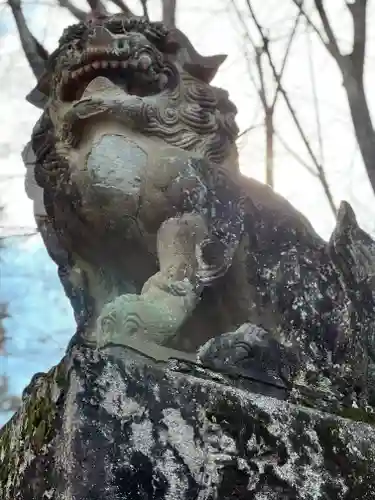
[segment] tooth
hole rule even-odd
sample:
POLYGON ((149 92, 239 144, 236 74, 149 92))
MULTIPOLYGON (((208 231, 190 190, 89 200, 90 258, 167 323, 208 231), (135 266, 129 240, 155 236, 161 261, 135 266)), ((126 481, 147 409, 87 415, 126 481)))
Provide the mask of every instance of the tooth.
POLYGON ((159 87, 162 89, 164 89, 168 82, 168 78, 167 75, 163 74, 161 74, 159 78, 159 87))
POLYGON ((101 65, 102 64, 98 61, 94 61, 92 64, 92 67, 95 69, 99 69, 101 65))
POLYGON ((117 68, 119 65, 119 61, 112 61, 111 60, 110 65, 112 68, 117 68))
POLYGON ((140 56, 138 63, 138 65, 141 69, 146 70, 151 66, 152 62, 152 60, 150 56, 146 54, 144 54, 140 56))
POLYGON ((91 71, 92 67, 91 64, 88 64, 84 66, 84 71, 89 72, 87 71, 91 71))
POLYGON ((121 67, 126 68, 128 67, 128 62, 126 61, 121 61, 120 63, 121 67))
POLYGON ((80 67, 80 68, 76 70, 77 75, 83 74, 85 70, 84 71, 84 67, 80 67))
POLYGON ((108 66, 108 62, 106 61, 102 61, 101 64, 102 68, 107 68, 108 66))
POLYGON ((64 82, 68 81, 71 76, 72 76, 69 72, 69 70, 65 69, 62 72, 62 78, 64 82))

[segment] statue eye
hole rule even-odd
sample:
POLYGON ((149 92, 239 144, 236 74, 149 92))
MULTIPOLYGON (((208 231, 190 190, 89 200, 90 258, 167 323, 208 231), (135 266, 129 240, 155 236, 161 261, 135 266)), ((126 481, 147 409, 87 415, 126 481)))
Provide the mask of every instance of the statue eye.
POLYGON ((109 333, 114 330, 115 324, 115 320, 111 317, 106 317, 102 320, 101 324, 101 328, 104 333, 109 333))
POLYGON ((140 332, 141 328, 141 321, 139 317, 134 315, 131 316, 133 317, 127 317, 125 321, 123 326, 124 332, 127 335, 133 336, 140 332))
POLYGON ((175 88, 178 85, 179 81, 179 74, 176 67, 170 63, 166 63, 163 73, 163 78, 165 87, 167 87, 171 89, 175 88))

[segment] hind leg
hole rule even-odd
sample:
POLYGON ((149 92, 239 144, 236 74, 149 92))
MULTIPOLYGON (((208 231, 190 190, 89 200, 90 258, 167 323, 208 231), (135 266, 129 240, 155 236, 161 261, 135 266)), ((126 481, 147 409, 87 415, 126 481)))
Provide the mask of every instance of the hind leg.
POLYGON ((229 374, 240 375, 250 380, 255 390, 258 385, 263 394, 284 398, 288 387, 299 366, 298 354, 282 345, 267 331, 260 327, 250 323, 245 323, 235 331, 217 336, 211 339, 200 348, 197 354, 197 361, 208 368, 229 374))

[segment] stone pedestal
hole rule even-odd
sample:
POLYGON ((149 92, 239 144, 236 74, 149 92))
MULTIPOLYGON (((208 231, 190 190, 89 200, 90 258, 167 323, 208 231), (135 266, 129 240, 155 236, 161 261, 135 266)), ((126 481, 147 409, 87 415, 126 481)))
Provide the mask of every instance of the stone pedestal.
POLYGON ((369 500, 375 498, 375 429, 370 425, 333 416, 241 389, 241 380, 229 380, 191 363, 173 360, 160 365, 124 347, 111 346, 99 352, 86 347, 73 347, 61 363, 47 374, 36 378, 25 393, 22 408, 0 433, 0 499, 5 500, 175 500, 199 499, 240 500, 369 500))

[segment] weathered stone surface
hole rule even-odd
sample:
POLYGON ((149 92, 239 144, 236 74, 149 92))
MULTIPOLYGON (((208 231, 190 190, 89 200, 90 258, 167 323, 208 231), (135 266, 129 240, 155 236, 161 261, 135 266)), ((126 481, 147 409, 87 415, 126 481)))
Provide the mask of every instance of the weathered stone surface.
POLYGON ((24 158, 29 170, 27 188, 34 205, 37 223, 76 314, 78 329, 64 360, 49 374, 37 378, 25 394, 21 409, 0 436, 0 500, 191 499, 317 500, 373 498, 375 479, 374 437, 375 379, 375 241, 358 226, 353 210, 343 202, 334 233, 328 243, 317 236, 308 222, 285 200, 258 182, 240 177, 236 147, 235 109, 226 92, 209 84, 223 58, 199 56, 183 34, 140 19, 128 19, 120 14, 102 17, 67 28, 36 89, 46 96, 44 109, 24 158), (179 353, 184 362, 165 361, 179 353), (200 366, 195 363, 197 348, 200 366))
POLYGON ((87 347, 74 347, 61 363, 48 374, 37 379, 24 400, 22 409, 7 425, 0 436, 1 477, 0 496, 2 500, 111 500, 176 499, 317 500, 372 500, 375 495, 375 430, 373 426, 337 417, 251 392, 251 382, 221 376, 193 364, 174 360, 160 364, 122 347, 111 346, 100 352, 87 347))

